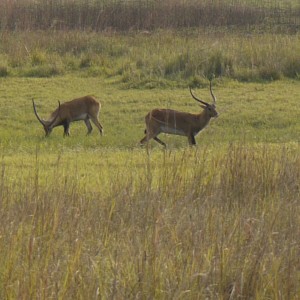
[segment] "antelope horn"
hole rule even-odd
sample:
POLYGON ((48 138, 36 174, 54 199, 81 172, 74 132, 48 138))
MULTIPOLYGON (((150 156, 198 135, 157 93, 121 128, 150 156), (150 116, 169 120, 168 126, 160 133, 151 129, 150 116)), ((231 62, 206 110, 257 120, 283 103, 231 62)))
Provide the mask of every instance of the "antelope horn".
POLYGON ((35 104, 34 99, 32 99, 33 107, 35 115, 40 123, 44 126, 45 126, 45 122, 40 118, 36 110, 36 108, 35 104))
POLYGON ((214 94, 213 95, 212 86, 212 81, 210 81, 210 92, 213 99, 213 103, 215 104, 216 102, 216 98, 214 94))
POLYGON ((60 111, 60 101, 58 101, 58 107, 57 112, 55 116, 48 126, 51 127, 56 120, 59 115, 60 111))
POLYGON ((208 103, 203 101, 204 100, 198 99, 197 96, 196 98, 192 92, 191 86, 189 89, 190 89, 190 92, 193 98, 197 101, 207 106, 209 106, 209 104, 208 103))

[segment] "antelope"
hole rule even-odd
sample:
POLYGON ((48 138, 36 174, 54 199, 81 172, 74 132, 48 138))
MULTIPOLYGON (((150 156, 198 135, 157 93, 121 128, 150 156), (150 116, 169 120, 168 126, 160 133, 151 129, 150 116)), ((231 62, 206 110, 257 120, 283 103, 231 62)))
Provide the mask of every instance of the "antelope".
POLYGON ((76 121, 82 120, 84 121, 88 131, 87 134, 91 133, 93 129, 90 120, 92 121, 99 130, 99 131, 102 136, 103 128, 98 119, 100 109, 101 105, 94 97, 90 96, 86 96, 79 98, 60 104, 60 101, 58 101, 58 107, 51 114, 47 121, 40 118, 37 112, 35 103, 33 98, 32 101, 35 115, 40 123, 42 124, 45 131, 45 136, 49 136, 52 131, 54 127, 60 126, 64 126, 64 136, 70 136, 70 123, 76 121))
POLYGON ((212 90, 212 83, 210 80, 210 91, 213 101, 212 105, 200 99, 195 96, 190 87, 190 92, 193 99, 201 103, 200 106, 204 110, 198 114, 195 114, 168 109, 154 109, 148 113, 145 117, 146 128, 145 132, 145 136, 140 142, 141 146, 142 145, 149 142, 149 140, 153 138, 154 140, 165 147, 167 147, 165 143, 157 137, 161 133, 171 134, 183 136, 186 136, 190 145, 196 145, 195 136, 208 125, 210 119, 218 116, 216 109, 216 98, 212 90))

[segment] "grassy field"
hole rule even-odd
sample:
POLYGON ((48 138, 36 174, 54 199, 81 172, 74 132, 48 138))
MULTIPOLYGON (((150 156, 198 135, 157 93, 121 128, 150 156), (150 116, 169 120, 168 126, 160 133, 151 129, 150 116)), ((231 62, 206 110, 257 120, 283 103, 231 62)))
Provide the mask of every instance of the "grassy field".
MULTIPOLYGON (((149 152, 139 147, 138 142, 143 136, 145 114, 153 107, 170 107, 192 112, 200 111, 198 105, 190 96, 187 88, 141 89, 129 89, 109 79, 67 75, 51 78, 30 78, 8 77, 0 79, 0 146, 1 152, 0 175, 0 216, 2 223, 0 231, 0 299, 136 299, 238 299, 299 299, 299 291, 300 165, 299 134, 300 130, 298 99, 300 89, 298 80, 285 80, 261 83, 241 83, 230 80, 214 80, 214 87, 220 117, 212 122, 206 130, 197 137, 198 147, 188 148, 185 137, 163 136, 169 147, 165 152, 158 144, 151 143, 149 152), (104 127, 104 136, 100 137, 96 129, 88 138, 83 122, 72 124, 70 138, 62 138, 63 128, 56 128, 50 137, 45 140, 43 130, 33 114, 31 99, 35 99, 41 115, 46 117, 57 104, 57 100, 66 100, 84 94, 94 94, 102 103, 100 119, 104 127)), ((211 101, 207 83, 194 91, 205 100, 211 101)))
POLYGON ((2 220, 0 245, 1 253, 1 298, 6 299, 54 298, 59 299, 111 298, 120 299, 147 298, 164 299, 233 299, 242 297, 257 299, 299 299, 299 203, 300 161, 298 145, 260 146, 238 144, 225 146, 221 149, 210 147, 161 152, 156 150, 149 156, 140 151, 80 151, 72 153, 24 156, 18 159, 6 157, 1 160, 1 204, 0 215, 2 220))
MULTIPOLYGON (((7 153, 25 152, 34 153, 35 145, 39 145, 41 151, 61 149, 74 149, 83 147, 87 149, 115 148, 134 149, 142 137, 145 128, 144 117, 149 110, 156 107, 172 108, 196 113, 202 110, 190 96, 188 88, 140 89, 123 89, 121 84, 111 84, 109 79, 70 76, 47 78, 4 78, 0 79, 1 105, 1 118, 0 145, 7 153), (31 100, 35 99, 40 115, 45 118, 57 107, 57 100, 66 101, 79 96, 91 94, 101 101, 102 105, 100 119, 104 127, 104 136, 100 138, 96 129, 90 137, 85 137, 86 128, 83 122, 71 123, 71 137, 67 139, 63 138, 63 128, 55 128, 49 139, 44 139, 44 132, 33 113, 31 100)), ((299 142, 299 134, 300 126, 299 122, 298 97, 300 89, 298 80, 283 80, 275 82, 255 83, 241 83, 234 81, 221 80, 215 79, 213 88, 218 99, 218 110, 221 116, 212 123, 199 138, 199 144, 225 144, 242 140, 246 142, 263 143, 280 143, 299 142)), ((187 143, 186 138, 176 137, 165 137, 172 148, 185 147, 187 143)), ((201 88, 195 89, 196 94, 209 102, 211 98, 207 80, 201 88)))
POLYGON ((300 34, 279 33, 275 30, 270 32, 262 32, 259 28, 243 30, 239 29, 229 30, 223 27, 205 29, 201 28, 196 30, 186 29, 180 31, 168 30, 158 30, 150 32, 132 32, 128 34, 112 32, 47 31, 43 35, 41 31, 17 31, 13 32, 3 31, 0 35, 0 77, 50 77, 77 73, 81 77, 100 77, 121 83, 128 88, 185 87, 189 85, 200 86, 213 76, 235 79, 239 81, 270 81, 285 78, 299 79, 300 69, 300 34))
POLYGON ((228 0, 224 1, 148 0, 134 1, 78 0, 42 1, 0 1, 0 299, 245 299, 300 299, 300 135, 299 82, 300 66, 299 1, 228 0), (168 146, 166 150, 152 140, 148 147, 140 147, 139 142, 144 135, 144 116, 153 108, 170 108, 195 113, 202 110, 188 92, 191 85, 197 96, 210 102, 209 81, 212 77, 219 115, 196 139, 197 146, 189 148, 187 138, 163 135, 159 136, 168 146), (71 123, 71 137, 63 138, 63 128, 55 128, 48 139, 33 112, 32 98, 36 103, 39 114, 45 119, 61 102, 91 94, 101 101, 100 121, 105 130, 102 137, 96 129, 87 137, 84 122, 71 123))

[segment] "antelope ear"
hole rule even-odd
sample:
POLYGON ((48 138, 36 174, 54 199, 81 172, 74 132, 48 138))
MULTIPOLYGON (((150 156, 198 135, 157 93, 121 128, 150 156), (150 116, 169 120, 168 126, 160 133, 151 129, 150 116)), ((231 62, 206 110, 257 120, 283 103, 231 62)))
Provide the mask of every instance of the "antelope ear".
POLYGON ((199 106, 204 109, 208 108, 206 107, 208 106, 202 105, 200 104, 199 106))

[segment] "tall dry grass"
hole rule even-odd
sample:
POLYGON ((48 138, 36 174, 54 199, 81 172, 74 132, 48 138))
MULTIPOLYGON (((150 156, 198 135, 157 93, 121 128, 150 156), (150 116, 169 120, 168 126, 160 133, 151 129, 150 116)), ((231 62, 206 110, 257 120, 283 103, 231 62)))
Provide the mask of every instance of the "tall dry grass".
POLYGON ((121 82, 130 87, 148 87, 165 86, 171 82, 183 86, 191 85, 198 86, 213 76, 233 78, 242 81, 276 80, 285 77, 298 79, 300 74, 300 39, 299 35, 279 34, 257 34, 253 33, 245 36, 244 32, 213 29, 210 30, 164 31, 154 32, 150 34, 137 33, 127 34, 119 34, 73 31, 45 32, 38 31, 28 32, 0 32, 0 77, 14 76, 29 77, 49 77, 74 72, 81 76, 111 78, 121 82))
POLYGON ((62 154, 55 158, 32 157, 13 162, 7 157, 1 159, 0 198, 0 215, 2 225, 0 231, 0 298, 5 299, 57 298, 62 299, 105 299, 109 298, 120 299, 206 299, 299 299, 300 253, 299 244, 300 230, 300 166, 299 145, 288 145, 284 146, 233 144, 224 149, 190 149, 178 151, 150 152, 150 157, 140 151, 128 152, 127 159, 112 157, 104 161, 100 153, 62 154), (92 155, 94 165, 88 162, 92 155), (18 174, 13 173, 17 164, 18 174))
POLYGON ((0 1, 0 12, 1 28, 11 30, 55 29, 72 30, 100 30, 111 29, 124 31, 131 30, 151 30, 161 28, 171 28, 175 29, 191 27, 214 26, 275 26, 290 27, 296 30, 299 26, 299 8, 296 1, 245 1, 241 0, 233 1, 199 1, 191 0, 187 1, 179 0, 158 1, 144 0, 130 0, 98 1, 92 0, 70 1, 62 0, 58 1, 46 0, 42 1, 25 0, 21 1, 0 1))

